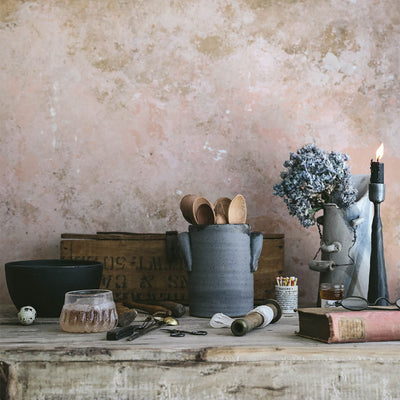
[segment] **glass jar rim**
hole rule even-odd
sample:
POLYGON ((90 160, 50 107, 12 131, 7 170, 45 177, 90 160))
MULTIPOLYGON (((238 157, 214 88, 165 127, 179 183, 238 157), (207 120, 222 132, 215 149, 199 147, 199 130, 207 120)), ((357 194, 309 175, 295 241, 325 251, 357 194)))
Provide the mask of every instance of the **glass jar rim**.
POLYGON ((94 297, 106 294, 108 294, 112 293, 112 291, 107 289, 85 289, 81 290, 76 290, 67 292, 66 295, 73 295, 85 297, 94 297))
POLYGON ((344 284, 336 283, 331 283, 327 282, 325 283, 320 283, 320 289, 344 289, 344 284))

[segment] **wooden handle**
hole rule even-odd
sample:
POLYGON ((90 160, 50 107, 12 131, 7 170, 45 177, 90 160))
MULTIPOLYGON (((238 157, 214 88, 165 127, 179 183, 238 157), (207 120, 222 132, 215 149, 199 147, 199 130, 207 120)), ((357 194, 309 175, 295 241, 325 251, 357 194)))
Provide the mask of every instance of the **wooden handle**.
POLYGON ((167 315, 171 315, 171 311, 164 307, 156 305, 137 303, 129 300, 125 300, 123 303, 126 307, 138 309, 146 312, 150 314, 154 314, 158 312, 161 312, 166 314, 167 315))
POLYGON ((122 303, 120 302, 116 302, 115 305, 116 305, 116 309, 118 316, 119 317, 126 312, 130 311, 132 309, 126 306, 122 303))
POLYGON ((185 314, 186 310, 185 306, 179 303, 176 303, 172 301, 162 301, 157 303, 158 306, 164 307, 169 310, 171 311, 173 317, 177 318, 181 317, 185 314))
POLYGON ((136 318, 138 314, 136 310, 134 308, 130 308, 124 305, 120 302, 116 302, 116 308, 118 316, 118 324, 120 327, 124 327, 130 325, 136 318))

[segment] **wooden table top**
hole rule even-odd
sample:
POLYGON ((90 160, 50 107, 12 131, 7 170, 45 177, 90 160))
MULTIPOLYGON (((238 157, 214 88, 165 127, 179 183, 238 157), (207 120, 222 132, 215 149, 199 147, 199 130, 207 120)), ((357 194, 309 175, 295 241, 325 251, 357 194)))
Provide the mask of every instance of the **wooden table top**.
MULTIPOLYGON (((168 333, 156 330, 131 342, 124 339, 117 341, 106 341, 106 333, 75 334, 62 331, 56 318, 38 318, 33 325, 24 326, 18 323, 15 308, 10 306, 0 306, 0 361, 104 361, 108 360, 131 361, 168 361, 245 362, 313 360, 335 361, 364 360, 377 360, 397 362, 400 349, 400 341, 338 344, 327 344, 298 336, 294 333, 298 328, 298 314, 285 314, 278 322, 261 329, 257 329, 244 336, 237 337, 232 334, 229 328, 218 329, 210 327, 208 318, 197 318, 186 315, 179 319, 179 328, 186 330, 206 330, 209 335, 201 336, 170 337, 168 333)), ((139 315, 138 320, 144 317, 139 315)))

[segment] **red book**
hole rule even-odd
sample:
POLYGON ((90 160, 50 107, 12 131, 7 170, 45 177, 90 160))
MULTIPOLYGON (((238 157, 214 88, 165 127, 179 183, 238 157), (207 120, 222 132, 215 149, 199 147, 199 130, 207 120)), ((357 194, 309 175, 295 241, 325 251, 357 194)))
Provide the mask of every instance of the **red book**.
POLYGON ((358 311, 350 311, 341 307, 335 308, 306 308, 298 309, 299 321, 299 331, 295 334, 305 337, 329 343, 363 342, 382 341, 393 341, 400 340, 400 310, 396 307, 388 306, 390 307, 379 307, 379 309, 358 311))

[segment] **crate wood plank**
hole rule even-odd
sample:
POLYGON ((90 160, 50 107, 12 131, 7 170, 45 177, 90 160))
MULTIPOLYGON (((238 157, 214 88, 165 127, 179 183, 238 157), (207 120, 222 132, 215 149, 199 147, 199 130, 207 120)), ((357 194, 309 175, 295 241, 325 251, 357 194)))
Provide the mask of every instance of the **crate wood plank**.
POLYGON ((64 239, 61 244, 61 258, 84 260, 93 260, 103 262, 103 274, 101 287, 113 290, 115 299, 119 301, 128 299, 136 301, 148 301, 171 300, 182 303, 186 303, 188 298, 187 291, 187 272, 185 271, 183 259, 168 261, 166 253, 165 237, 163 240, 95 240, 89 239, 68 241, 64 239))
POLYGON ((275 299, 275 277, 283 274, 284 264, 284 238, 282 234, 281 237, 269 238, 264 235, 263 248, 259 258, 258 269, 254 273, 254 296, 256 305, 263 304, 264 300, 269 299, 275 299))
MULTIPOLYGON (((119 232, 115 233, 103 232, 95 235, 75 234, 63 234, 60 249, 60 256, 64 259, 103 261, 103 274, 101 287, 112 290, 117 301, 129 300, 144 302, 171 300, 184 304, 188 304, 188 276, 183 259, 178 251, 172 259, 167 253, 167 234, 140 234, 119 232)), ((284 258, 284 236, 279 234, 265 234, 257 271, 254 274, 254 290, 255 304, 262 304, 265 299, 274 298, 275 277, 282 274, 284 258)))

